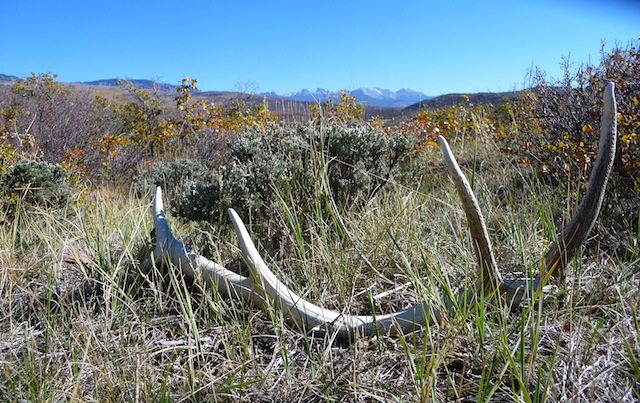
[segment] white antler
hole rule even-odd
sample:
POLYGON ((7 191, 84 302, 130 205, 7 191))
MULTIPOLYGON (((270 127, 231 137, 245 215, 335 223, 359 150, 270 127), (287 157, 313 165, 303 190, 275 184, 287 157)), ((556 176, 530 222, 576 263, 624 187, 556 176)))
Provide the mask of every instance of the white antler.
MULTIPOLYGON (((325 309, 305 300, 279 281, 260 256, 242 221, 233 209, 228 210, 242 253, 251 273, 249 277, 244 277, 194 253, 173 237, 167 222, 162 201, 162 191, 158 186, 154 203, 154 220, 157 240, 154 251, 155 262, 162 262, 165 258, 189 276, 201 278, 227 296, 242 298, 262 308, 272 307, 280 312, 286 320, 304 331, 325 331, 343 339, 360 335, 408 333, 428 323, 439 322, 442 318, 443 313, 428 303, 414 306, 390 314, 376 315, 356 315, 325 309)), ((604 92, 604 103, 598 157, 589 179, 588 188, 575 214, 545 257, 545 266, 542 272, 533 279, 534 288, 542 284, 541 275, 546 276, 552 273, 561 274, 563 268, 586 238, 597 218, 603 199, 607 181, 613 165, 616 142, 616 110, 613 83, 609 83, 604 92)), ((498 270, 480 208, 468 182, 459 167, 445 139, 440 137, 440 143, 449 174, 455 184, 468 221, 480 270, 478 286, 487 295, 502 293, 511 296, 514 303, 519 303, 525 281, 503 280, 498 270)), ((142 266, 149 266, 153 263, 148 259, 142 266)))
POLYGON ((247 230, 242 221, 233 209, 229 209, 229 215, 238 238, 239 245, 251 273, 251 277, 245 277, 226 269, 202 256, 198 256, 173 237, 167 222, 163 206, 161 188, 157 187, 154 205, 154 221, 157 241, 154 251, 155 262, 162 262, 163 257, 168 257, 171 263, 191 277, 199 277, 228 296, 238 296, 262 308, 273 307, 282 313, 284 318, 302 329, 335 333, 338 338, 345 338, 355 334, 394 334, 398 331, 410 332, 430 321, 439 321, 441 317, 439 310, 433 310, 426 304, 412 307, 389 314, 379 315, 351 315, 321 308, 303 299, 278 280, 262 259, 249 236, 247 230))

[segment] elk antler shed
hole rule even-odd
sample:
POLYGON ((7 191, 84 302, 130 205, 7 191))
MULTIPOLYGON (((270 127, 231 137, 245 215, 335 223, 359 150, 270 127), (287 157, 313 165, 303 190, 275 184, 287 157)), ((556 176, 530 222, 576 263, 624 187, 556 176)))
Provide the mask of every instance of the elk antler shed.
MULTIPOLYGON (((153 209, 156 241, 152 257, 141 264, 148 267, 155 263, 169 262, 188 276, 200 278, 214 287, 223 294, 232 298, 241 298, 261 308, 274 307, 290 323, 304 331, 325 331, 343 339, 360 335, 408 333, 428 323, 439 322, 443 315, 442 311, 428 303, 417 305, 388 314, 376 315, 354 315, 322 308, 302 298, 277 279, 261 257, 250 237, 241 219, 233 209, 229 209, 229 215, 238 239, 239 245, 251 275, 244 277, 202 256, 196 254, 175 238, 170 229, 165 215, 161 188, 157 187, 153 209)), ((562 231, 545 256, 543 269, 533 280, 532 286, 537 289, 549 275, 563 276, 564 268, 587 237, 594 225, 601 207, 607 182, 613 165, 616 143, 616 107, 613 83, 609 83, 604 90, 604 100, 598 156, 590 175, 587 190, 569 223, 562 231)), ((495 293, 506 294, 512 298, 513 303, 519 303, 523 290, 529 282, 503 279, 498 270, 482 214, 470 186, 444 138, 438 137, 449 175, 454 182, 465 212, 474 244, 480 277, 478 287, 487 295, 495 293)))

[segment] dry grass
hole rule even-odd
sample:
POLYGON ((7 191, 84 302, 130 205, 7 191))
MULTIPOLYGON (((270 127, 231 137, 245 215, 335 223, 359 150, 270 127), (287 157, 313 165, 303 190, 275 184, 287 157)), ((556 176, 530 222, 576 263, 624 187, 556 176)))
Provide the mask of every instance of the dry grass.
MULTIPOLYGON (((510 313, 497 301, 480 302, 466 310, 452 310, 444 323, 393 339, 383 335, 340 345, 325 337, 300 334, 285 324, 276 312, 262 312, 238 301, 226 300, 204 285, 184 279, 178 271, 147 273, 137 282, 136 253, 148 239, 151 224, 150 197, 141 200, 119 191, 95 191, 77 206, 63 213, 26 209, 17 221, 4 220, 0 230, 0 399, 7 401, 194 401, 636 401, 640 398, 640 327, 638 323, 638 257, 623 261, 589 249, 574 261, 567 286, 530 301, 515 313, 510 313)), ((296 219, 297 207, 284 205, 280 219, 286 230, 280 251, 266 251, 265 261, 295 290, 323 306, 357 312, 385 312, 425 300, 445 306, 442 294, 475 283, 476 265, 462 210, 440 163, 435 161, 424 175, 428 193, 399 187, 380 193, 363 208, 343 212, 344 228, 335 217, 309 216, 305 228, 296 219)), ((535 272, 555 229, 555 212, 565 210, 564 195, 541 192, 527 173, 507 164, 491 146, 484 146, 478 159, 463 153, 460 165, 475 173, 473 180, 503 272, 535 272)), ((241 260, 226 229, 203 235, 215 241, 210 257, 234 265, 241 260)), ((177 235, 183 238, 194 229, 169 217, 177 235)))

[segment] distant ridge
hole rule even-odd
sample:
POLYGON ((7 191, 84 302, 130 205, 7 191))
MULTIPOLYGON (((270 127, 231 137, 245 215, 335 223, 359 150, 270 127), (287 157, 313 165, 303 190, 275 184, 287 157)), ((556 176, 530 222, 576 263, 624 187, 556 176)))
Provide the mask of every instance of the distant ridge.
POLYGON ((18 80, 19 78, 15 76, 0 74, 0 83, 10 83, 18 80))
MULTIPOLYGON (((394 114, 393 110, 405 113, 417 113, 421 108, 435 109, 460 104, 492 104, 496 106, 505 100, 512 100, 518 97, 520 91, 490 93, 488 92, 464 94, 459 93, 430 97, 421 92, 408 89, 402 89, 395 91, 377 88, 358 88, 347 92, 355 97, 357 101, 365 105, 369 113, 385 115, 394 114)), ((324 102, 331 98, 336 98, 341 91, 333 91, 317 88, 314 92, 304 89, 297 92, 279 95, 274 92, 266 92, 258 94, 243 94, 250 97, 252 103, 267 99, 269 104, 283 106, 282 101, 297 103, 318 102, 324 102)), ((90 81, 78 82, 74 83, 97 87, 118 87, 118 82, 121 80, 133 83, 141 89, 154 89, 172 95, 176 93, 177 84, 162 83, 146 79, 126 79, 113 78, 90 81)), ((198 96, 205 98, 224 103, 240 94, 232 91, 198 91, 198 96)), ((13 75, 0 74, 0 85, 6 85, 21 79, 13 75)))
POLYGON ((79 84, 89 85, 93 86, 112 87, 118 87, 118 82, 121 81, 130 82, 134 84, 141 89, 155 89, 160 91, 171 92, 175 92, 178 85, 176 85, 165 83, 160 83, 152 80, 140 79, 123 79, 115 78, 113 79, 106 79, 91 81, 79 82, 79 84))
POLYGON ((492 104, 496 106, 506 100, 513 100, 517 98, 521 91, 513 91, 511 92, 499 92, 495 93, 487 92, 467 94, 447 94, 431 98, 424 101, 418 102, 403 109, 404 112, 417 112, 423 108, 432 109, 436 109, 449 106, 461 104, 465 105, 472 104, 492 104))

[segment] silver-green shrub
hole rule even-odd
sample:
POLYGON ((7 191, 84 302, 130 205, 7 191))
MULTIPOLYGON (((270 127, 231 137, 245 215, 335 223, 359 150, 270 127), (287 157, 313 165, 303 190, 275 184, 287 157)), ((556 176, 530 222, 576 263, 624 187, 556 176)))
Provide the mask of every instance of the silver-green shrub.
POLYGON ((67 182, 68 173, 62 166, 46 162, 27 159, 21 159, 16 164, 9 166, 5 172, 0 176, 0 193, 4 199, 12 203, 20 202, 29 205, 41 205, 55 207, 65 206, 72 198, 72 190, 67 182))
POLYGON ((139 194, 153 194, 157 186, 161 186, 167 197, 172 199, 182 193, 183 187, 196 183, 211 182, 212 172, 200 162, 188 159, 181 159, 173 161, 161 161, 155 162, 149 170, 143 171, 134 178, 136 189, 139 194))
POLYGON ((214 221, 223 216, 226 208, 233 207, 243 215, 257 218, 268 214, 277 202, 278 195, 283 195, 300 206, 310 206, 318 197, 326 198, 328 190, 339 205, 350 205, 359 200, 366 200, 383 187, 387 181, 413 179, 413 167, 407 162, 413 148, 413 142, 401 134, 389 135, 382 130, 363 123, 332 125, 320 128, 313 125, 286 126, 274 125, 266 129, 256 127, 247 129, 230 140, 228 145, 229 151, 227 160, 202 180, 183 181, 181 197, 174 207, 174 213, 190 220, 214 221))

